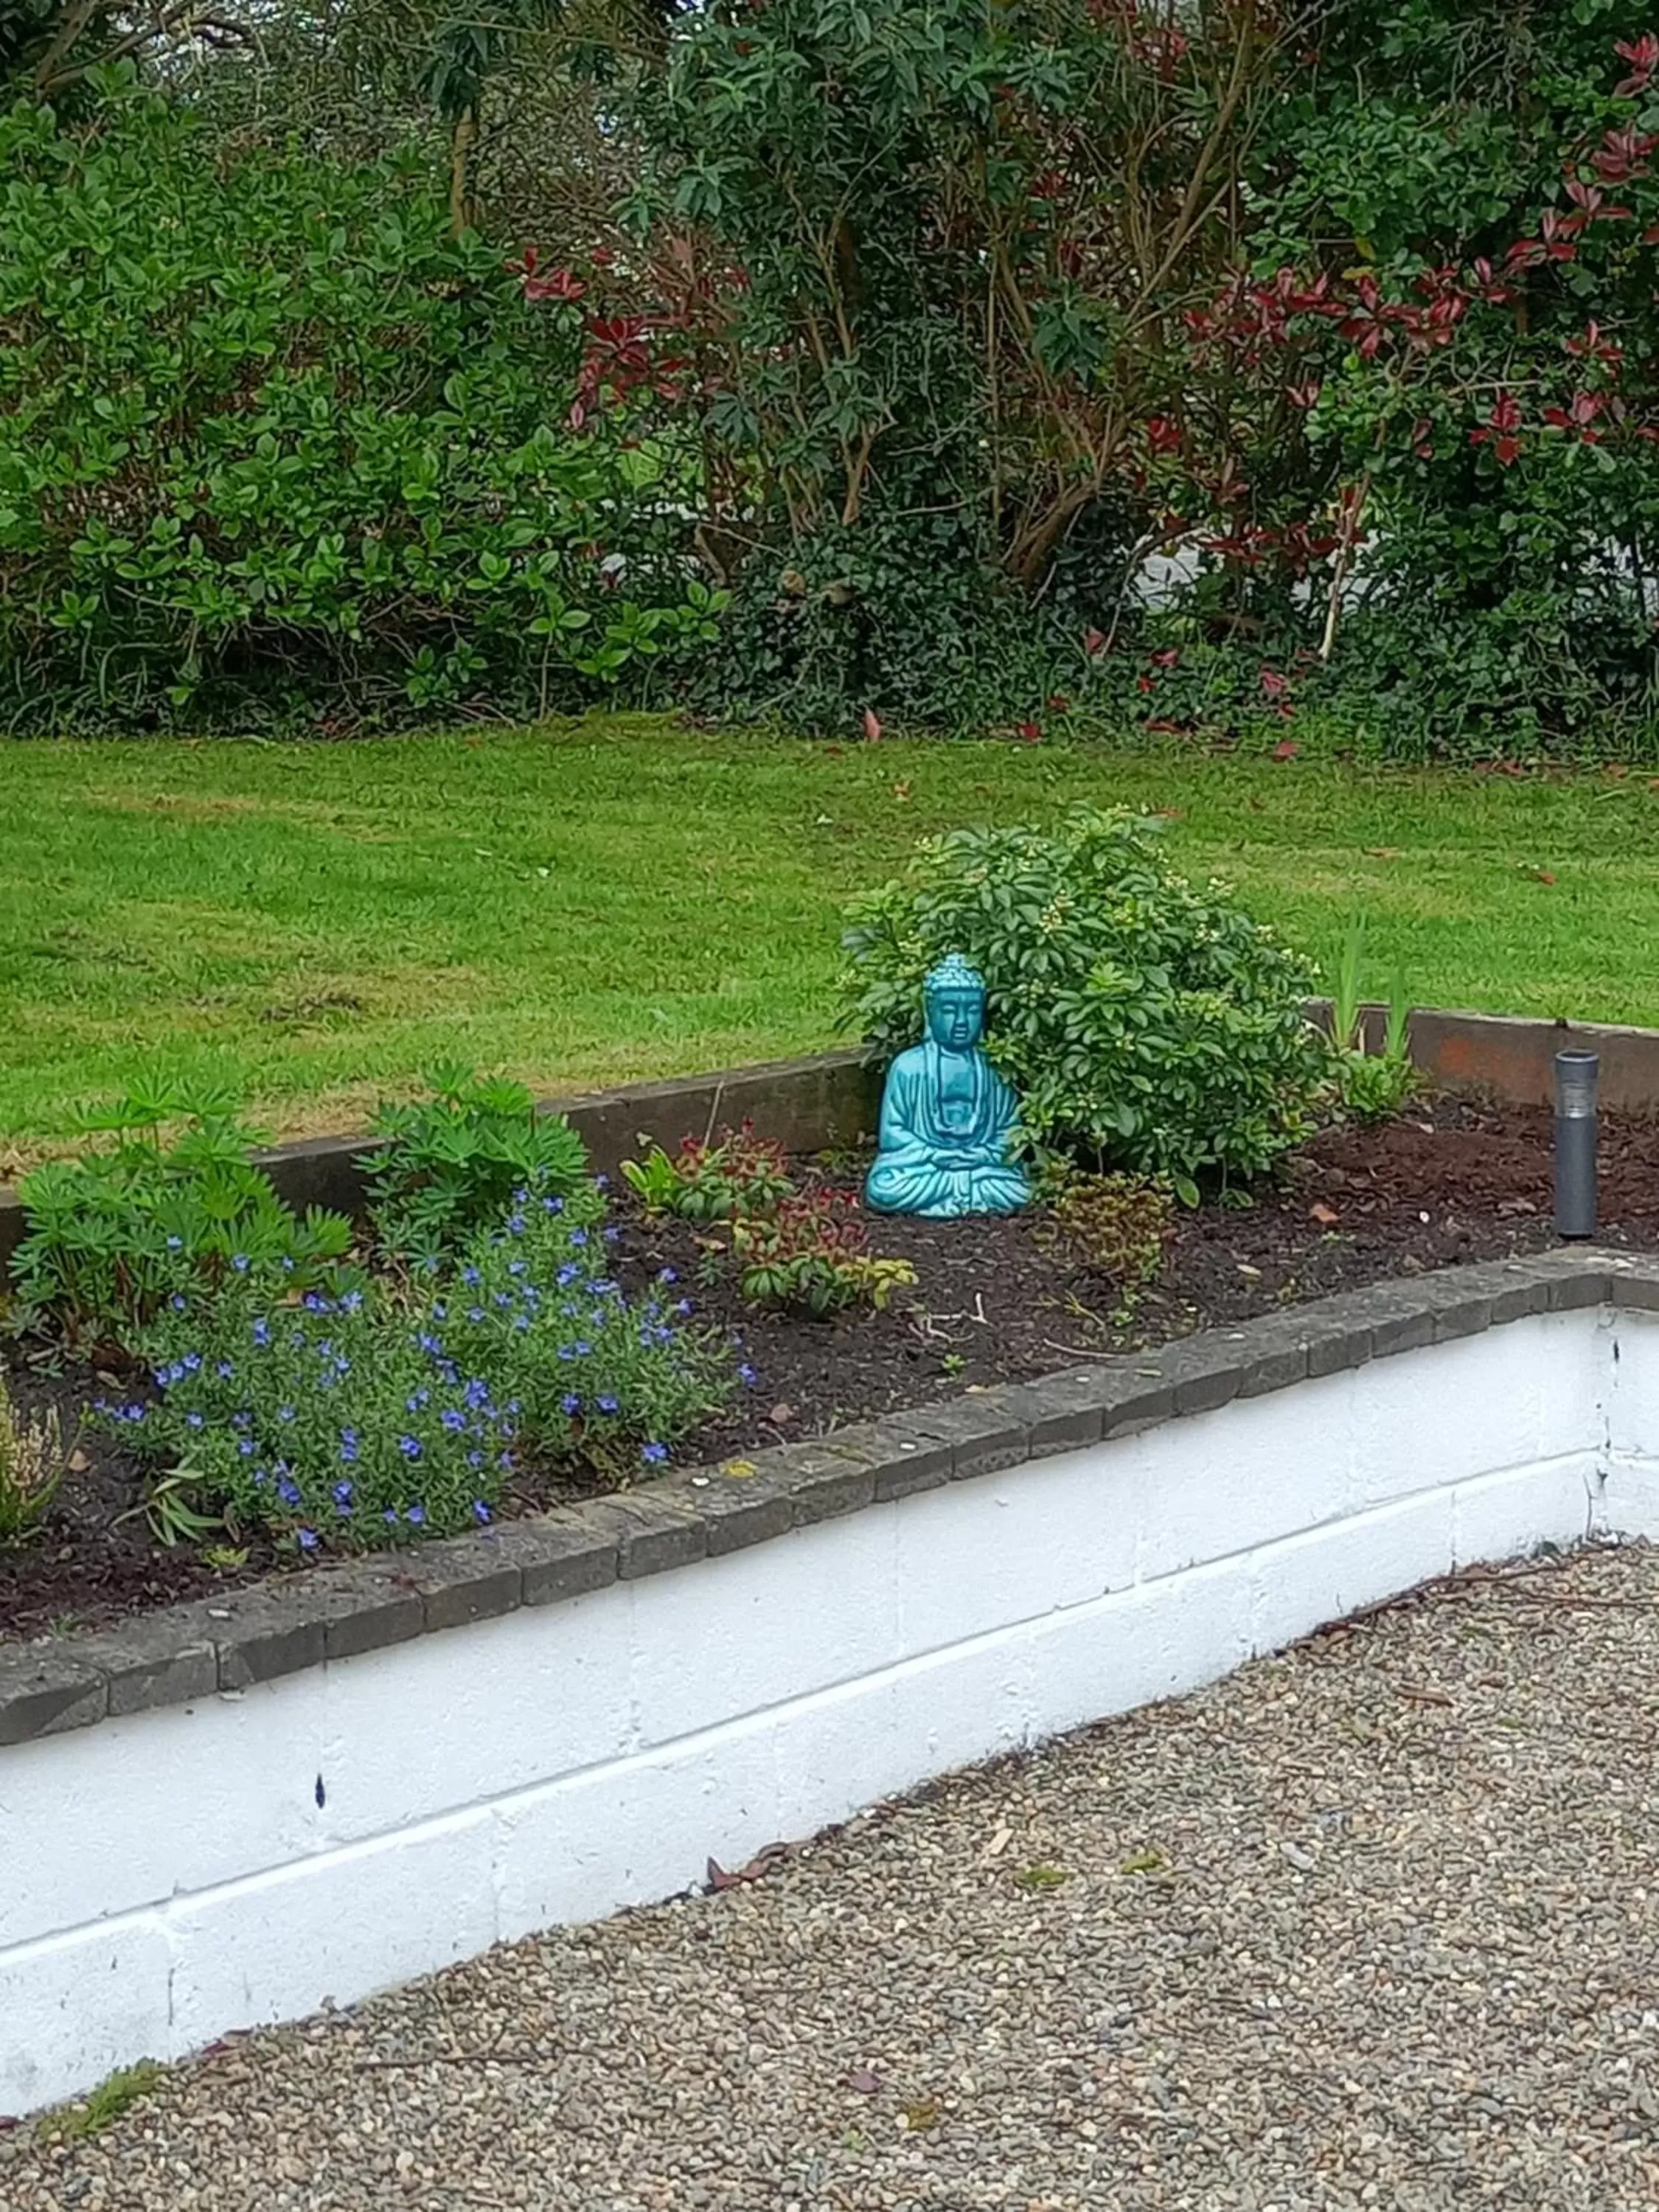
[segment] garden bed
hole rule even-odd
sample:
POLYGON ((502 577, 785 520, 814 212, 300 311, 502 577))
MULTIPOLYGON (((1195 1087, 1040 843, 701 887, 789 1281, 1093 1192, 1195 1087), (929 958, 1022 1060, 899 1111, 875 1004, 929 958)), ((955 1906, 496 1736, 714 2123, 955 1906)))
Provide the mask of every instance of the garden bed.
MULTIPOLYGON (((1551 1120, 1542 1109, 1447 1097, 1422 1103, 1379 1127, 1325 1130, 1243 1209, 1212 1205, 1178 1215, 1160 1277, 1126 1310, 1122 1291, 1056 1251, 1041 1215, 943 1224, 884 1219, 872 1225, 875 1249, 910 1261, 917 1279, 881 1314, 860 1310, 823 1322, 757 1311, 743 1302, 728 1274, 705 1282, 701 1231, 682 1221, 649 1222, 623 1204, 612 1264, 625 1289, 642 1287, 669 1268, 707 1326, 738 1337, 750 1382, 726 1413, 678 1448, 676 1461, 717 1460, 1000 1382, 1020 1381, 1398 1276, 1541 1249, 1552 1243, 1551 1120)), ((115 1437, 88 1428, 43 1537, 0 1560, 0 1638, 100 1626, 126 1615, 294 1569, 293 1561, 258 1539, 239 1538, 240 1563, 210 1563, 201 1547, 156 1543, 139 1508, 143 1470, 115 1437)), ((1602 1242, 1637 1249, 1659 1246, 1659 1124, 1609 1118, 1602 1131, 1602 1242)), ((119 1382, 73 1367, 54 1374, 13 1359, 14 1392, 25 1412, 50 1399, 72 1430, 82 1408, 119 1382)), ((516 1475, 504 1509, 520 1515, 601 1487, 592 1470, 541 1467, 516 1475)), ((857 1167, 838 1161, 834 1176, 848 1181, 857 1167)))

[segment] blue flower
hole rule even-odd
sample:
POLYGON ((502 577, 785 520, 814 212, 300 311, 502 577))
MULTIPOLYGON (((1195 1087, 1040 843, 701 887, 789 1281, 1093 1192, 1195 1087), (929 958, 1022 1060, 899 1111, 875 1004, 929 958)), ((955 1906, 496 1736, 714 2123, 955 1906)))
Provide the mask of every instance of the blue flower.
POLYGON ((574 1416, 580 1412, 581 1405, 580 1396, 574 1391, 564 1395, 561 1401, 562 1409, 567 1416, 574 1416))
POLYGON ((173 1311, 181 1313, 187 1310, 187 1302, 183 1295, 175 1292, 169 1300, 169 1305, 173 1311))
POLYGON ((349 1464, 356 1462, 359 1456, 359 1438, 355 1428, 346 1427, 340 1431, 339 1457, 342 1462, 349 1464))
POLYGON ((337 1505, 343 1511, 349 1510, 354 1496, 354 1486, 349 1480, 342 1480, 335 1485, 331 1493, 337 1505))
POLYGON ((603 1413, 614 1415, 619 1410, 619 1401, 614 1395, 604 1394, 597 1397, 596 1403, 599 1411, 603 1413))
POLYGON ((277 1419, 285 1424, 292 1422, 295 1417, 295 1409, 291 1406, 285 1405, 277 1408, 277 1419))
POLYGON ((489 1385, 480 1378, 472 1378, 465 1385, 464 1398, 465 1405, 472 1411, 486 1410, 489 1405, 489 1385))
POLYGON ((468 1310, 467 1319, 475 1324, 483 1322, 486 1317, 483 1308, 475 1305, 468 1310))
POLYGON ((422 1504, 417 1503, 408 1509, 405 1516, 410 1524, 417 1527, 424 1525, 427 1517, 425 1510, 422 1504))
POLYGON ((481 1525, 489 1523, 492 1518, 490 1509, 483 1499, 474 1501, 472 1510, 475 1520, 481 1525))
POLYGON ((344 1294, 339 1301, 341 1310, 349 1314, 355 1314, 361 1310, 363 1303, 362 1292, 354 1290, 344 1294))
POLYGON ((289 1507, 297 1507, 301 1501, 301 1494, 298 1487, 289 1476, 285 1475, 278 1480, 276 1486, 276 1494, 281 1503, 289 1507))
POLYGON ((284 1255, 281 1262, 282 1269, 286 1273, 292 1273, 295 1269, 295 1263, 292 1257, 284 1255))
POLYGON ((177 1252, 183 1249, 183 1239, 176 1235, 169 1235, 166 1240, 166 1245, 168 1251, 177 1252))
POLYGON ((251 1265, 250 1258, 246 1255, 238 1254, 232 1256, 231 1264, 234 1270, 240 1273, 247 1273, 251 1265))
POLYGON ((550 1215, 557 1215, 563 1211, 563 1199, 557 1195, 548 1195, 542 1200, 543 1211, 550 1215))
POLYGON ((470 1287, 477 1287, 482 1280, 480 1270, 474 1265, 469 1264, 461 1270, 461 1280, 470 1287))
POLYGON ((410 1461, 419 1460, 422 1454, 422 1446, 419 1439, 405 1433, 398 1438, 398 1447, 401 1453, 410 1461))
POLYGON ((193 1409, 186 1413, 186 1424, 194 1429, 201 1429, 204 1425, 204 1416, 200 1412, 193 1409))
POLYGON ((664 1267, 658 1273, 656 1279, 659 1284, 672 1285, 678 1281, 678 1271, 672 1267, 664 1267))
POLYGON ((268 1322, 263 1317, 257 1317, 252 1323, 252 1340, 255 1345, 261 1347, 268 1346, 270 1340, 270 1329, 268 1322))
POLYGON ((199 1371, 202 1364, 202 1358, 200 1353, 193 1351, 184 1355, 179 1365, 182 1372, 192 1374, 199 1371))
POLYGON ((388 1526, 396 1526, 398 1521, 399 1516, 396 1510, 389 1508, 383 1512, 383 1520, 388 1526))
POLYGON ((622 1233, 620 1228, 615 1225, 606 1226, 604 1231, 604 1237, 606 1242, 613 1244, 619 1240, 622 1233))
POLYGON ((459 1433, 465 1428, 465 1416, 459 1409, 449 1408, 441 1413, 441 1422, 443 1428, 453 1433, 459 1433))
POLYGON ((694 1310, 692 1302, 688 1298, 683 1298, 676 1303, 672 1310, 678 1316, 683 1317, 690 1316, 694 1310))
POLYGON ((756 1369, 746 1362, 738 1365, 737 1371, 738 1381, 744 1385, 752 1385, 757 1382, 759 1377, 756 1369))
POLYGON ((222 1380, 234 1379, 235 1370, 232 1364, 227 1361, 221 1361, 216 1364, 216 1374, 217 1378, 222 1380))
POLYGON ((483 1467, 484 1455, 481 1450, 475 1449, 466 1454, 466 1463, 475 1470, 483 1467))
POLYGON ((238 1443, 238 1451, 240 1455, 251 1457, 257 1448, 252 1440, 244 1437, 238 1443))
POLYGON ((665 1462, 669 1456, 669 1448, 660 1442, 649 1442, 642 1449, 641 1458, 647 1464, 656 1465, 665 1462))
POLYGON ((568 1234, 568 1241, 571 1246, 578 1248, 585 1247, 588 1241, 587 1231, 579 1228, 571 1230, 568 1234))
POLYGON ((507 1225, 509 1232, 514 1236, 522 1236, 526 1230, 526 1219, 522 1213, 514 1212, 508 1218, 507 1225))
POLYGON ((302 1549, 311 1551, 317 1547, 319 1540, 314 1532, 306 1528, 301 1528, 297 1532, 298 1541, 302 1549))

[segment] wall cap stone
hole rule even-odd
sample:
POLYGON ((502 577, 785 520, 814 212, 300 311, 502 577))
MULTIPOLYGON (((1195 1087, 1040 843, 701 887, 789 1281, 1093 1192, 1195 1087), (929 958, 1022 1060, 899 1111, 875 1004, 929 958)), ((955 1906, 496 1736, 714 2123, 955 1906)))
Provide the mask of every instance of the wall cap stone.
POLYGON ((214 1694, 234 1693, 312 1666, 536 1606, 569 1601, 620 1580, 674 1571, 945 1482, 969 1480, 1191 1416, 1415 1348, 1476 1334, 1537 1312, 1595 1308, 1659 1310, 1659 1257, 1570 1246, 1537 1255, 1391 1279, 1268 1316, 1015 1384, 998 1385, 718 1464, 685 1469, 643 1487, 389 1556, 375 1556, 273 1577, 247 1589, 140 1615, 108 1629, 0 1646, 0 1747, 214 1694))

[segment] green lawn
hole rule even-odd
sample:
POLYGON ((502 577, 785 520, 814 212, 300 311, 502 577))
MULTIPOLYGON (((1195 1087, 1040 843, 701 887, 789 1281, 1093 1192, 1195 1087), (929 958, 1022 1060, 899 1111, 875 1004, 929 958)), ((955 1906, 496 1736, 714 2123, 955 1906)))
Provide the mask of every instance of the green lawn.
POLYGON ((1354 912, 1368 916, 1373 983, 1381 992, 1398 961, 1419 1001, 1553 1015, 1659 1022, 1659 799, 1642 776, 1540 781, 1350 769, 1313 763, 1129 757, 1060 745, 846 745, 694 734, 615 716, 529 731, 337 744, 11 742, 0 750, 0 1169, 64 1139, 74 1101, 114 1087, 137 1058, 164 1053, 185 1067, 236 1075, 266 1126, 287 1133, 357 1125, 371 1100, 444 1056, 517 1073, 544 1091, 699 1069, 817 1048, 830 1041, 839 909, 848 894, 893 870, 914 839, 942 825, 1048 816, 1077 799, 1179 810, 1168 834, 1185 866, 1231 877, 1256 910, 1329 963, 1354 912))

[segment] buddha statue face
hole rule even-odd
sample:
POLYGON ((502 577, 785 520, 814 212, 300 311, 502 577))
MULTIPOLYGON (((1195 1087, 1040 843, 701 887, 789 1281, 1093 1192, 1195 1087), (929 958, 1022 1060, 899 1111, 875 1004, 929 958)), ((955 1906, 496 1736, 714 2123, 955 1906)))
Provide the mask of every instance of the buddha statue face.
POLYGON ((956 984, 928 988, 925 999, 927 1032, 941 1048, 958 1051, 969 1050, 979 1042, 984 1028, 985 995, 982 989, 956 984))

